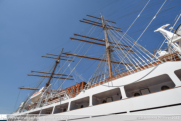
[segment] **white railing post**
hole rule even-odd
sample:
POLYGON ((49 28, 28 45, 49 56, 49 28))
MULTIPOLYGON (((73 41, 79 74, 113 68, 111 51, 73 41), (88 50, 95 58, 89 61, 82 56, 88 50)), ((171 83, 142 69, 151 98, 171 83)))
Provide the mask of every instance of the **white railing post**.
POLYGON ((126 93, 123 85, 122 87, 120 87, 122 98, 123 99, 127 98, 126 93))
POLYGON ((54 114, 55 106, 53 106, 52 114, 54 114))
POLYGON ((70 102, 69 100, 68 107, 67 111, 70 111, 71 100, 70 102))
POLYGON ((171 79, 175 85, 175 87, 180 86, 181 86, 181 80, 179 80, 179 79, 174 72, 171 72, 168 74, 171 79))
POLYGON ((90 95, 89 98, 89 106, 92 106, 92 95, 90 95))

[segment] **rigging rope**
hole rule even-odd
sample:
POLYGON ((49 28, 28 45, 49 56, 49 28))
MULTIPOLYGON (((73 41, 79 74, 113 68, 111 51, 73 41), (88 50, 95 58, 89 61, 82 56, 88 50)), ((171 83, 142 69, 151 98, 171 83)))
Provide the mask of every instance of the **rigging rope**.
MULTIPOLYGON (((132 47, 131 46, 131 51, 133 48, 137 43, 147 29, 152 22, 156 17, 166 2, 167 0, 164 1, 164 2, 155 15, 152 19, 144 30, 138 38, 134 43, 132 47)), ((127 53, 127 56, 130 52, 129 50, 127 53)))
POLYGON ((15 103, 14 110, 15 110, 18 100, 20 95, 21 90, 20 88, 17 99, 15 103))
MULTIPOLYGON (((82 59, 83 58, 81 58, 78 63, 77 63, 69 74, 70 75, 74 70, 80 62, 82 59)), ((92 46, 93 45, 92 43, 84 54, 85 55, 92 46)), ((62 83, 57 90, 60 89, 60 88, 64 83, 66 80, 66 78, 62 83)), ((97 27, 96 25, 95 28, 91 34, 92 34, 97 27)), ((98 34, 97 38, 99 36, 98 34)), ((84 42, 84 44, 85 44, 85 43, 84 42)), ((81 49, 81 48, 80 47, 80 49, 81 49)), ((79 51, 80 53, 80 50, 79 51)))

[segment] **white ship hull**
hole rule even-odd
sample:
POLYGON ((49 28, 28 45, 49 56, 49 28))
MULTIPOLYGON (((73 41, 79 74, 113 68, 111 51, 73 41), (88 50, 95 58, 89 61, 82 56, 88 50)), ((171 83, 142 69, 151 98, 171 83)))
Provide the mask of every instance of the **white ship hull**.
POLYGON ((102 85, 97 86, 86 90, 81 92, 80 94, 73 98, 63 101, 49 105, 34 109, 25 112, 19 113, 13 113, 16 115, 27 116, 33 114, 38 114, 37 120, 42 120, 49 117, 56 116, 61 117, 69 116, 69 118, 76 120, 93 120, 101 118, 117 116, 118 115, 131 115, 135 114, 140 115, 145 115, 149 114, 158 115, 164 115, 169 114, 176 115, 180 115, 181 109, 181 80, 179 79, 181 74, 181 61, 175 62, 167 62, 154 67, 149 68, 127 76, 113 80, 102 85), (130 95, 133 94, 131 93, 147 88, 151 91, 147 94, 143 94, 135 97, 130 95), (164 90, 162 92, 161 88, 164 84, 170 87, 170 89, 164 90), (101 100, 105 98, 106 95, 107 103, 101 103, 100 99, 101 100), (108 102, 110 96, 108 95, 112 95, 112 101, 108 102), (63 112, 63 108, 66 108, 67 112, 63 112), (175 72, 179 70, 179 75, 175 72), (121 95, 122 99, 118 99, 121 95), (79 105, 83 105, 82 109, 79 105), (134 89, 132 91, 129 89, 134 89), (155 88, 154 83, 156 86, 155 88), (127 86, 120 86, 125 85, 127 86))

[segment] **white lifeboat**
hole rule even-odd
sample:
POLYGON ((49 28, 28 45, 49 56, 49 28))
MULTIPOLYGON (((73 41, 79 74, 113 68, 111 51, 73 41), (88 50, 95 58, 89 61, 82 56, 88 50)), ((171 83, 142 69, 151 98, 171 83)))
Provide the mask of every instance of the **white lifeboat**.
POLYGON ((156 52, 159 54, 159 58, 160 57, 170 54, 166 51, 160 51, 156 52))
POLYGON ((45 88, 43 86, 39 91, 33 94, 30 98, 30 99, 33 103, 37 102, 42 95, 45 90, 45 88))
POLYGON ((158 57, 159 59, 163 59, 165 56, 167 59, 171 59, 171 57, 169 57, 170 54, 167 51, 158 51, 157 53, 158 53, 158 57), (167 56, 168 56, 168 57, 167 56))

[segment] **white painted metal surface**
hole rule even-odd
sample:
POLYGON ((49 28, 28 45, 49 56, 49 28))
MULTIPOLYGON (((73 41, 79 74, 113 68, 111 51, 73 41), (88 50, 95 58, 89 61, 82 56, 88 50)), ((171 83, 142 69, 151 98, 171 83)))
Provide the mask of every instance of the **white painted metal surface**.
MULTIPOLYGON (((30 110, 30 111, 19 113, 16 114, 21 115, 31 114, 38 111, 40 115, 42 114, 42 110, 48 109, 52 108, 52 114, 47 116, 48 117, 48 116, 57 115, 63 115, 61 116, 68 115, 74 115, 74 118, 79 118, 87 116, 106 115, 111 114, 122 113, 124 113, 119 115, 138 114, 180 114, 181 110, 181 96, 180 98, 181 92, 181 80, 175 75, 174 71, 177 70, 181 69, 181 61, 176 61, 178 62, 167 62, 154 67, 149 68, 139 72, 117 79, 111 82, 105 83, 105 84, 94 87, 81 92, 81 93, 74 98, 73 98, 63 101, 46 106, 30 110), (158 91, 153 93, 151 92, 148 94, 143 95, 136 97, 132 97, 128 98, 125 91, 124 85, 127 85, 131 83, 138 82, 143 82, 148 79, 161 75, 163 75, 166 74, 170 77, 173 82, 175 86, 174 88, 162 91, 158 91), (104 92, 115 89, 119 88, 122 96, 122 99, 102 104, 94 105, 92 105, 92 96, 104 92), (71 102, 85 98, 86 97, 90 98, 89 99, 89 105, 88 107, 71 110, 70 109, 71 102), (68 109, 66 112, 58 113, 54 114, 54 109, 56 106, 66 104, 64 103, 68 103, 68 109), (143 110, 144 111, 139 111, 139 110, 143 110)), ((40 119, 46 116, 41 116, 38 118, 40 119)))

